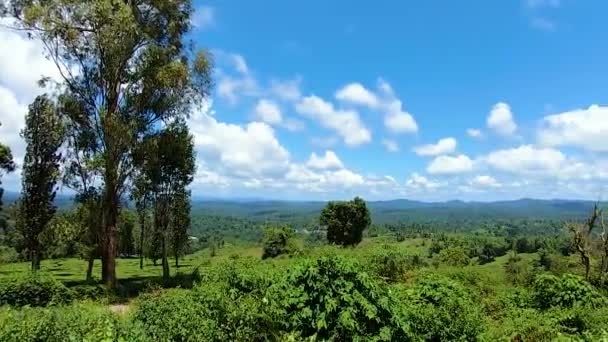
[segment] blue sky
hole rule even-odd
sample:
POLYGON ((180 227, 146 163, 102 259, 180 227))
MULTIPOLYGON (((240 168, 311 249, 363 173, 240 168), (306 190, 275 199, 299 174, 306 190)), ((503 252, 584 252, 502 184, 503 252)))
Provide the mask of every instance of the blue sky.
MULTIPOLYGON (((231 1, 197 1, 192 38, 198 47, 211 50, 216 64, 214 93, 205 106, 194 110, 189 122, 197 143, 198 172, 193 187, 196 196, 251 197, 298 199, 334 199, 359 195, 373 199, 408 198, 426 200, 491 200, 527 197, 606 199, 608 174, 608 86, 607 3, 600 1, 566 0, 428 1, 231 1)), ((15 74, 14 50, 11 54, 0 52, 0 103, 23 109, 32 93, 25 85, 31 75, 15 74)), ((35 60, 36 42, 21 41, 15 33, 0 31, 0 40, 23 48, 28 65, 39 65, 35 70, 53 72, 44 61, 35 60)), ((18 156, 21 149, 13 131, 23 122, 11 111, 0 109, 0 140, 4 131, 18 156)), ((7 188, 18 188, 18 175, 9 175, 4 182, 7 188)))

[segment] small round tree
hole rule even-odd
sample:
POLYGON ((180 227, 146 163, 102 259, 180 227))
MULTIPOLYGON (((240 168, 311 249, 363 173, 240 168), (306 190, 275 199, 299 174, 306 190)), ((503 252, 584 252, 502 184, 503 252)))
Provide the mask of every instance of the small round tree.
POLYGON ((327 240, 331 243, 347 246, 353 246, 361 242, 364 230, 370 226, 371 222, 370 213, 364 200, 356 196, 352 201, 344 202, 329 202, 326 207, 322 210, 320 217, 320 225, 327 229, 327 240))

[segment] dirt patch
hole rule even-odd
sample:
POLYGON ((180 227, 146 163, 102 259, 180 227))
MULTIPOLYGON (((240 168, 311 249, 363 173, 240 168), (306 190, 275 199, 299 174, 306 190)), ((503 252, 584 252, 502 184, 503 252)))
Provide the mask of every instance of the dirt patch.
POLYGON ((109 309, 114 312, 121 315, 126 313, 130 308, 130 305, 128 304, 114 304, 109 306, 109 309))

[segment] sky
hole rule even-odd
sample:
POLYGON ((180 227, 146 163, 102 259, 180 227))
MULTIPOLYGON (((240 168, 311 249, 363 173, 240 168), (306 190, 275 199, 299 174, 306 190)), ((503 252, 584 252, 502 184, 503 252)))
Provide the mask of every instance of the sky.
MULTIPOLYGON (((402 198, 427 201, 462 200, 488 201, 527 198, 607 199, 608 193, 608 29, 608 2, 591 0, 349 1, 249 1, 221 0, 194 3, 193 30, 189 38, 214 57, 214 90, 203 106, 192 109, 188 123, 196 141, 197 171, 192 187, 194 197, 291 199, 295 200, 347 199, 356 195, 375 200, 402 198)), ((11 146, 19 165, 25 149, 18 133, 23 126, 27 106, 41 90, 35 85, 40 76, 59 77, 52 63, 44 58, 41 44, 6 28, 0 28, 0 141, 11 146)), ((2 178, 4 188, 15 191, 20 189, 19 170, 2 178)))

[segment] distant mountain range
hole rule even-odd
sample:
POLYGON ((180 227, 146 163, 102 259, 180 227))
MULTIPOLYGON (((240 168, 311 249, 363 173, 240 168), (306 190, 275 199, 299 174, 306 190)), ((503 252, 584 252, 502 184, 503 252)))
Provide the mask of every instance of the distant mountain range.
MULTIPOLYGON (((426 202, 404 199, 400 199, 381 201, 369 201, 368 205, 376 221, 391 221, 404 217, 421 217, 442 219, 464 219, 468 217, 509 218, 549 218, 562 219, 588 216, 595 201, 554 199, 550 200, 544 200, 524 198, 524 199, 505 201, 483 202, 453 200, 444 202, 426 202)), ((192 205, 193 213, 241 217, 245 217, 253 219, 272 219, 296 216, 307 216, 318 215, 319 211, 325 206, 326 201, 301 201, 271 200, 256 198, 223 199, 201 198, 195 198, 192 205)), ((69 207, 73 201, 73 195, 58 194, 56 202, 59 207, 69 207)), ((20 194, 13 192, 6 192, 3 198, 4 202, 8 204, 17 200, 20 194)))

